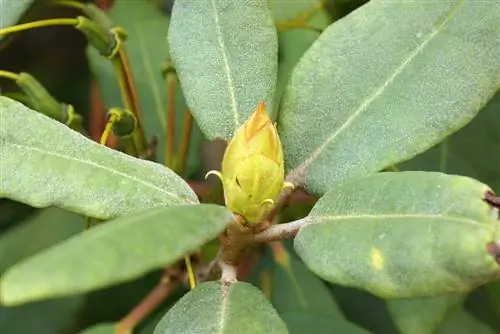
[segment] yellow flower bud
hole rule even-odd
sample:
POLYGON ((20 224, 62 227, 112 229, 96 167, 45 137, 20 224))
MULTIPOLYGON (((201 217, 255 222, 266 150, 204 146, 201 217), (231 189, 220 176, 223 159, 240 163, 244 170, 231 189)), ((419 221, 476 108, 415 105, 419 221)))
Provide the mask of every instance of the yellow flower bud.
POLYGON ((217 174, 222 180, 226 205, 230 210, 242 216, 250 223, 259 223, 272 210, 283 187, 291 184, 284 184, 284 166, 282 146, 275 126, 268 115, 265 105, 261 102, 254 113, 237 131, 227 146, 222 163, 222 170, 220 174, 212 172, 208 173, 217 174))

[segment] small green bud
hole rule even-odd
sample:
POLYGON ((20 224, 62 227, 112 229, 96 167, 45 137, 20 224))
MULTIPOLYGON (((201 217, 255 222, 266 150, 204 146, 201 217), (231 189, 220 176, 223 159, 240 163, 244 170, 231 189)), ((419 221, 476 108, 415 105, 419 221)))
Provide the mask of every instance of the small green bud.
POLYGON ((112 124, 112 130, 115 135, 122 138, 130 136, 134 131, 137 127, 137 120, 133 113, 128 110, 119 108, 111 108, 108 113, 108 117, 114 117, 114 120, 112 124))
POLYGON ((254 224, 261 222, 273 209, 281 191, 285 187, 293 187, 292 185, 284 182, 284 164, 282 146, 275 126, 273 124, 262 101, 248 120, 238 129, 226 148, 222 163, 222 173, 214 172, 209 173, 218 175, 222 180, 226 205, 229 209, 245 218, 247 222, 254 224))
POLYGON ((96 49, 106 58, 113 58, 118 51, 119 47, 120 39, 117 35, 117 33, 110 30, 105 29, 99 25, 92 21, 84 17, 80 16, 77 17, 78 23, 75 27, 79 30, 86 36, 89 43, 96 49))

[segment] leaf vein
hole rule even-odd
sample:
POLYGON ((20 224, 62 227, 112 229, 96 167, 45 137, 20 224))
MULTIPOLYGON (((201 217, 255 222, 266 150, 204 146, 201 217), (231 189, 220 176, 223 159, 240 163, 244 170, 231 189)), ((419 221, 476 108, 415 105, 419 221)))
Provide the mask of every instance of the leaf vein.
POLYGON ((216 29, 217 31, 218 41, 224 65, 224 72, 225 72, 228 85, 228 89, 230 101, 230 103, 233 113, 235 125, 235 129, 239 128, 238 105, 237 107, 236 93, 234 87, 234 82, 232 72, 230 67, 229 62, 228 56, 226 50, 227 50, 222 34, 222 30, 220 24, 219 16, 215 2, 215 0, 211 0, 212 4, 213 10, 216 29))
POLYGON ((133 176, 110 168, 106 166, 95 163, 95 162, 83 160, 78 158, 53 152, 49 152, 41 149, 25 145, 14 143, 6 143, 6 145, 16 146, 22 148, 51 156, 54 156, 59 158, 77 162, 83 164, 89 165, 94 167, 99 168, 116 175, 129 179, 133 181, 144 185, 155 190, 173 198, 179 199, 187 203, 194 203, 194 202, 185 197, 181 197, 174 193, 170 192, 151 183, 140 179, 133 176))
POLYGON ((373 93, 363 100, 363 101, 358 107, 336 131, 331 135, 300 165, 290 172, 288 179, 293 180, 298 178, 300 181, 304 181, 303 178, 309 165, 317 159, 329 145, 357 119, 370 105, 374 101, 384 93, 387 87, 391 85, 395 80, 420 53, 429 43, 450 21, 454 16, 461 4, 466 0, 462 0, 455 6, 451 9, 449 13, 441 23, 431 31, 428 35, 409 55, 401 64, 397 66, 395 70, 373 93))

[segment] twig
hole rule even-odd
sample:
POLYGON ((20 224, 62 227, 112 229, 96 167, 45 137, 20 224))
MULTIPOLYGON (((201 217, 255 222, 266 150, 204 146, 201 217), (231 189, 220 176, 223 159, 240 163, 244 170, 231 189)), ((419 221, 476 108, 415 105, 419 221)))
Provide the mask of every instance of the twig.
POLYGON ((309 224, 313 221, 307 217, 288 223, 274 225, 261 232, 253 236, 253 241, 259 243, 279 240, 291 238, 295 237, 300 228, 309 224))
POLYGON ((221 269, 222 273, 221 277, 221 281, 225 283, 232 283, 237 281, 237 267, 234 265, 226 263, 222 261, 220 261, 219 265, 221 269))
POLYGON ((162 303, 169 295, 172 291, 174 286, 172 279, 169 273, 165 272, 165 274, 155 288, 153 288, 145 298, 127 315, 117 324, 116 334, 128 334, 132 333, 134 328, 162 303))

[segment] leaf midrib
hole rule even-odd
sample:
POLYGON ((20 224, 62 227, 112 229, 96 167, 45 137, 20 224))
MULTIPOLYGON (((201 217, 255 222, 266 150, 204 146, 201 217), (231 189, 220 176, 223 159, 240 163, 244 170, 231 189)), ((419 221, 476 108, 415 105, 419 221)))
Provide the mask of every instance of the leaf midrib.
POLYGON ((186 203, 194 204, 195 202, 191 201, 186 197, 181 197, 173 193, 167 191, 162 188, 158 187, 153 184, 140 179, 128 174, 115 170, 103 165, 98 164, 94 162, 80 159, 79 158, 57 153, 53 152, 46 151, 38 148, 20 144, 7 142, 4 144, 8 145, 34 151, 42 154, 72 161, 86 165, 89 165, 106 171, 111 173, 136 182, 144 185, 168 196, 177 199, 181 200, 186 203))
POLYGON ((485 227, 485 225, 478 222, 472 219, 444 215, 434 214, 377 214, 375 215, 363 214, 360 215, 354 215, 324 216, 316 216, 312 215, 306 218, 310 220, 310 224, 320 223, 327 220, 330 221, 361 219, 367 218, 370 219, 396 219, 405 218, 428 219, 441 219, 453 221, 460 223, 472 225, 477 226, 485 227))
POLYGON ((224 73, 225 71, 227 81, 230 103, 234 118, 235 128, 236 130, 239 126, 239 122, 237 102, 232 73, 229 63, 226 47, 222 33, 222 28, 220 25, 220 19, 215 0, 211 0, 213 10, 214 18, 214 23, 216 27, 218 42, 224 65, 224 73))
POLYGON ((310 155, 305 160, 305 161, 289 173, 287 179, 292 180, 298 179, 303 182, 304 182, 305 173, 308 168, 338 136, 348 128, 371 104, 374 101, 383 94, 388 86, 392 84, 395 80, 421 52, 438 33, 442 31, 444 27, 448 24, 458 11, 465 1, 466 0, 461 0, 452 8, 441 23, 431 31, 400 65, 396 67, 395 71, 370 95, 362 101, 362 102, 358 107, 338 129, 331 135, 310 155))

